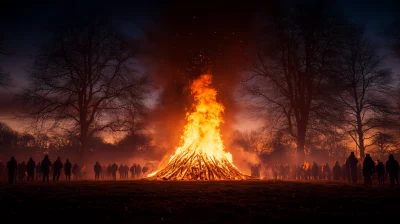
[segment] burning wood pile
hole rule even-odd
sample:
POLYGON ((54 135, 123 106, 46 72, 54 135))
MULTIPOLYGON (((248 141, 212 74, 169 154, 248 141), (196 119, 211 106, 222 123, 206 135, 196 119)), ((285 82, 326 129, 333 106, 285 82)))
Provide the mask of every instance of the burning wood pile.
POLYGON ((175 153, 170 159, 166 167, 148 175, 148 179, 155 180, 240 180, 251 179, 251 177, 243 174, 239 171, 232 162, 232 155, 224 150, 224 146, 221 137, 219 127, 222 120, 221 115, 224 110, 224 106, 216 101, 217 91, 211 87, 212 76, 206 73, 191 83, 191 93, 194 97, 194 107, 192 112, 187 114, 187 122, 184 133, 181 137, 181 145, 177 148, 175 153))

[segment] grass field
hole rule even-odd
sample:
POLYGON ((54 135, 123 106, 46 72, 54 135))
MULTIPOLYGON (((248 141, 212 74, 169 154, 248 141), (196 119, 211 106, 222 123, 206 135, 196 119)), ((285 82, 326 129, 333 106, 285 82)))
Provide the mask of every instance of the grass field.
POLYGON ((145 181, 107 181, 101 182, 85 181, 51 184, 36 183, 32 184, 20 183, 13 185, 0 184, 1 219, 12 220, 17 223, 39 220, 43 223, 144 223, 252 223, 282 221, 304 221, 313 222, 338 221, 345 222, 349 219, 359 221, 371 221, 376 219, 389 218, 399 213, 400 188, 387 185, 366 187, 360 184, 356 185, 349 185, 345 183, 323 182, 250 181, 230 182, 167 182, 145 181))

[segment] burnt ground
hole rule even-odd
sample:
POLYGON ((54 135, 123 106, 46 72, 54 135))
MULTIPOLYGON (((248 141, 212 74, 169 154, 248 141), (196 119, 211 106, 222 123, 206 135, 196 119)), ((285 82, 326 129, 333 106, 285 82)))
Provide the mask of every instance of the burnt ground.
POLYGON ((365 187, 361 184, 353 185, 335 182, 309 182, 263 181, 213 182, 171 182, 141 181, 105 181, 101 182, 87 181, 49 183, 51 184, 36 183, 32 184, 18 183, 12 186, 0 183, 0 219, 13 220, 12 223, 31 221, 46 223, 111 223, 252 223, 282 221, 332 222, 337 221, 344 222, 350 219, 358 222, 363 220, 371 222, 376 219, 391 219, 399 214, 400 187, 392 187, 388 185, 365 187))

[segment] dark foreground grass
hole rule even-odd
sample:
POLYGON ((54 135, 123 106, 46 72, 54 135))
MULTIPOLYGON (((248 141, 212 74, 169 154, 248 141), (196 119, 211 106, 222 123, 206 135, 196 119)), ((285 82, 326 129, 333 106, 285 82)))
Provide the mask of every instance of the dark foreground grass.
POLYGON ((361 185, 349 185, 344 183, 318 182, 307 183, 303 182, 258 181, 222 182, 167 182, 145 181, 106 181, 102 182, 84 181, 66 183, 50 184, 35 183, 31 184, 16 184, 12 186, 0 184, 0 220, 10 220, 6 223, 38 222, 47 223, 144 223, 261 223, 284 221, 331 222, 336 221, 345 222, 349 219, 357 221, 371 221, 384 218, 391 218, 399 215, 399 208, 400 188, 388 186, 365 187, 361 185))

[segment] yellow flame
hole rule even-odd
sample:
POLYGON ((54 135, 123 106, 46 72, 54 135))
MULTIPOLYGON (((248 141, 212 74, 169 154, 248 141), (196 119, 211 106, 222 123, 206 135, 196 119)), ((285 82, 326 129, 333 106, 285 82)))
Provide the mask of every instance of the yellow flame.
MULTIPOLYGON (((173 161, 175 157, 179 160, 184 160, 188 157, 182 155, 198 155, 199 157, 206 158, 206 161, 212 161, 219 166, 225 166, 227 163, 236 169, 232 162, 232 155, 228 152, 224 152, 224 147, 219 128, 220 124, 223 122, 222 115, 224 111, 224 107, 221 103, 217 102, 217 91, 211 87, 212 77, 210 74, 204 74, 192 82, 191 87, 191 93, 194 97, 194 107, 192 111, 186 115, 187 123, 184 128, 184 132, 182 136, 180 145, 176 150, 175 154, 171 156, 169 162, 173 161)), ((155 175, 160 171, 156 171, 148 175, 149 178, 155 175)), ((236 173, 241 174, 238 170, 236 173)))

